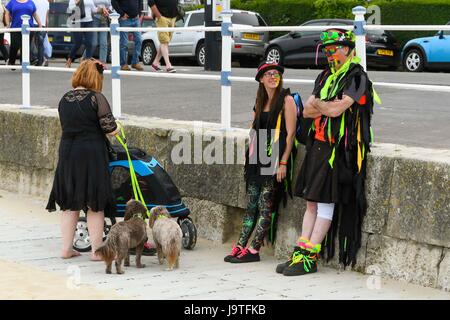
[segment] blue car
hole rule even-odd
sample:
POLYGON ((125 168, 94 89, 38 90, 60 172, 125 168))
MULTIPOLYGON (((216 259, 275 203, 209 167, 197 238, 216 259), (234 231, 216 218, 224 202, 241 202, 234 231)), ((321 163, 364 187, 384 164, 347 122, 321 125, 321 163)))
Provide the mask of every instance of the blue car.
MULTIPOLYGON (((405 70, 412 72, 420 72, 427 69, 442 70, 450 70, 450 31, 439 31, 435 36, 422 38, 412 39, 406 43, 402 51, 402 59, 405 70)), ((449 21, 446 25, 450 25, 449 21)))

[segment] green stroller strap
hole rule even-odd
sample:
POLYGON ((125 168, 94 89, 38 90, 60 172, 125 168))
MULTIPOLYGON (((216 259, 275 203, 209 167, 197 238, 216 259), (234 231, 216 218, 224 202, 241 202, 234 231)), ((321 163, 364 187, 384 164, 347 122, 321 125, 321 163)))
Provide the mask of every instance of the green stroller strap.
POLYGON ((133 191, 134 197, 137 201, 139 201, 144 205, 146 209, 146 213, 148 218, 150 217, 148 209, 146 204, 141 190, 136 175, 132 162, 130 154, 127 146, 125 133, 122 126, 120 128, 120 132, 122 136, 122 137, 118 134, 115 136, 124 149, 127 155, 129 165, 130 175, 131 182, 133 191))

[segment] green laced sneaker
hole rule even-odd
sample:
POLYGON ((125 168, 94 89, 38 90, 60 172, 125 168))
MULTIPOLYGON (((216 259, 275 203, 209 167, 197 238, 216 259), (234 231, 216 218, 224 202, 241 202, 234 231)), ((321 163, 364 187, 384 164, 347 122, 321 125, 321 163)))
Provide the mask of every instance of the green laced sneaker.
POLYGON ((292 262, 292 258, 295 252, 296 252, 302 249, 301 247, 295 246, 294 250, 289 259, 289 260, 283 263, 278 264, 276 268, 276 273, 283 274, 284 269, 288 267, 292 262))
POLYGON ((283 270, 283 276, 295 276, 308 274, 317 272, 317 268, 318 254, 319 251, 312 249, 303 249, 303 248, 298 251, 294 252, 291 264, 283 270))

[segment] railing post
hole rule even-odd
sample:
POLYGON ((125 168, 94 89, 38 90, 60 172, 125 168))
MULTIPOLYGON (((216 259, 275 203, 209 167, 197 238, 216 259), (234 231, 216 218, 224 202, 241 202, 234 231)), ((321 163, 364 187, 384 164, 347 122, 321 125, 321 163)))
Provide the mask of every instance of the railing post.
POLYGON ((227 130, 231 129, 231 82, 229 78, 231 74, 231 65, 232 37, 232 33, 229 29, 232 25, 231 18, 233 14, 231 10, 228 9, 221 12, 221 15, 223 19, 221 32, 222 38, 222 56, 221 79, 221 123, 222 129, 227 130))
POLYGON ((366 23, 364 15, 366 14, 366 7, 358 6, 354 8, 353 7, 352 12, 355 16, 354 23, 354 32, 356 36, 356 52, 357 56, 361 59, 361 64, 364 68, 364 70, 367 70, 366 53, 366 31, 364 27, 366 23))
POLYGON ((30 59, 30 32, 28 29, 29 25, 29 21, 31 17, 27 15, 22 15, 22 28, 21 32, 22 36, 22 45, 21 49, 22 63, 22 108, 31 108, 30 97, 30 75, 29 71, 30 59))
POLYGON ((120 118, 122 116, 121 111, 121 88, 120 75, 117 73, 120 69, 120 34, 117 29, 119 26, 119 20, 120 15, 116 13, 110 14, 111 22, 110 26, 111 46, 111 66, 112 88, 112 100, 113 114, 116 118, 120 118))

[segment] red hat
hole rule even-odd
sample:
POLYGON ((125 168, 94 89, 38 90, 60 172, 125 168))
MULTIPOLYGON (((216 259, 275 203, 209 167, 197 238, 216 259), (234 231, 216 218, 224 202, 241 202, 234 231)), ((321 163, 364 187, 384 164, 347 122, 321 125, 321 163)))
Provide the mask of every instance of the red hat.
POLYGON ((260 79, 265 72, 272 69, 276 69, 277 70, 282 74, 284 73, 284 68, 280 65, 276 63, 274 63, 262 62, 258 68, 257 75, 256 73, 255 79, 258 83, 260 80, 260 79))

